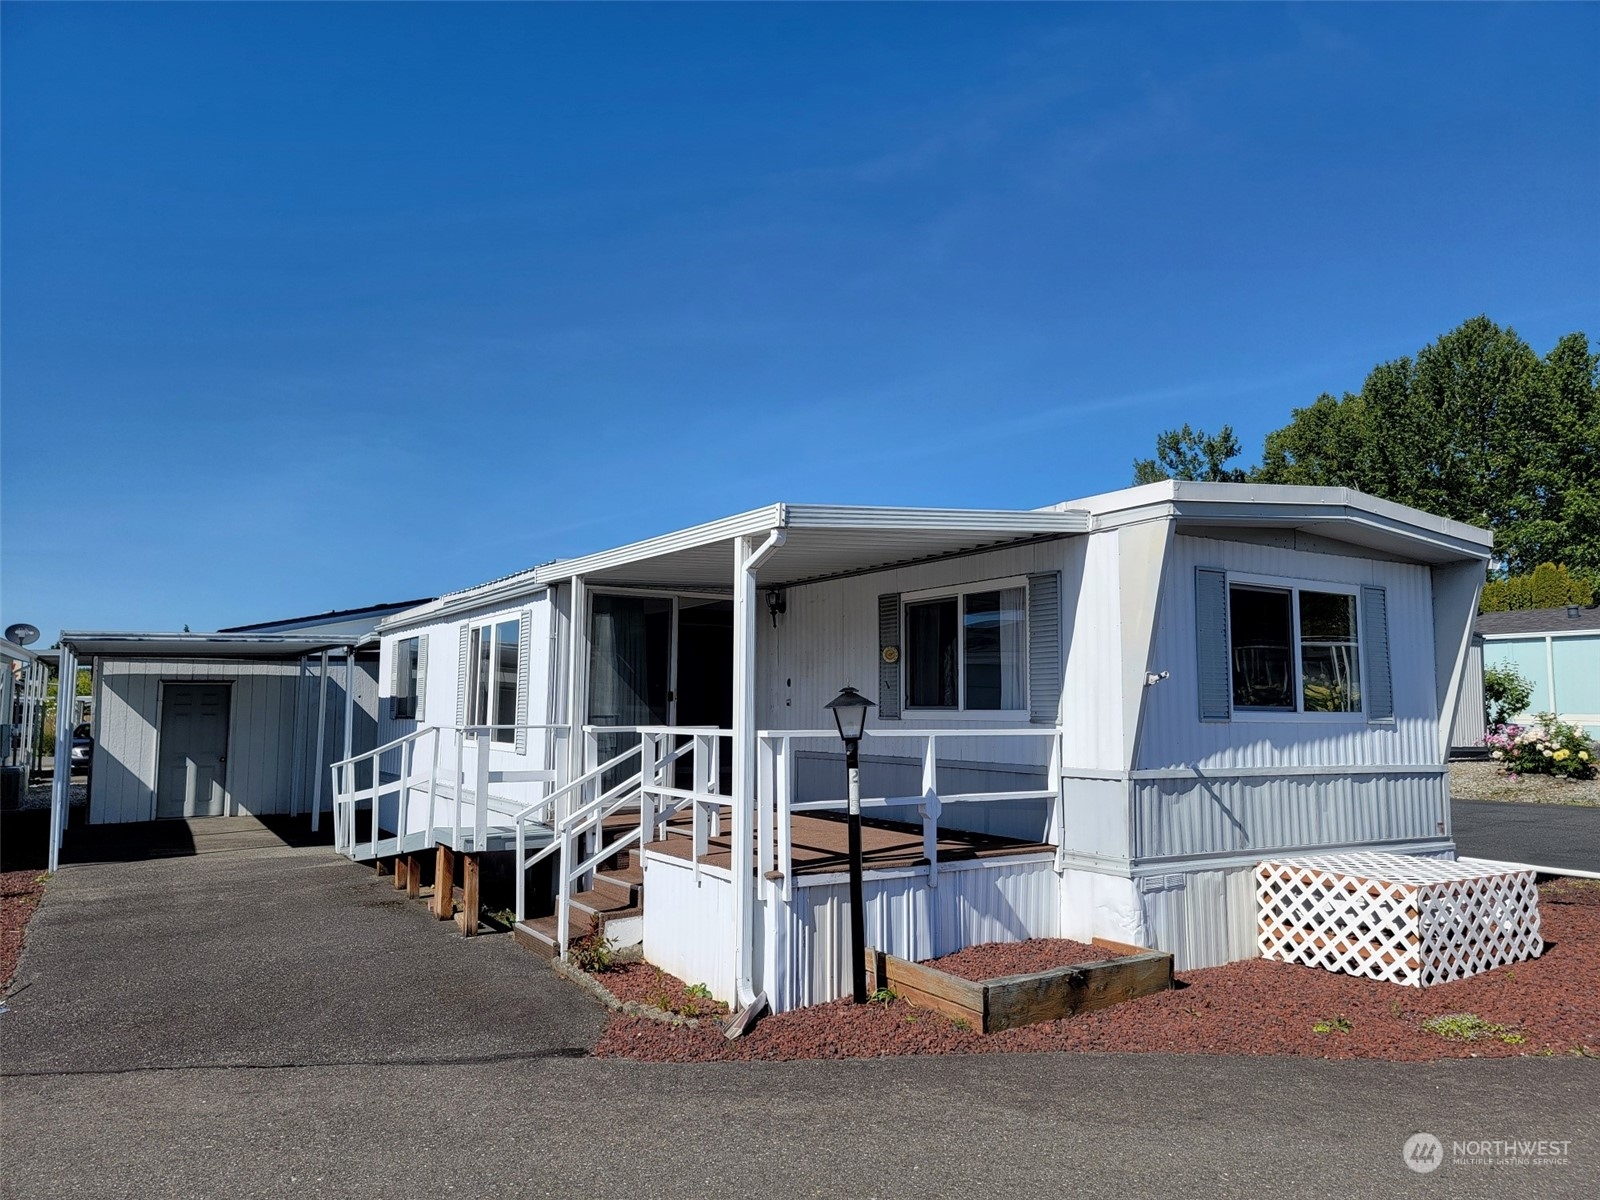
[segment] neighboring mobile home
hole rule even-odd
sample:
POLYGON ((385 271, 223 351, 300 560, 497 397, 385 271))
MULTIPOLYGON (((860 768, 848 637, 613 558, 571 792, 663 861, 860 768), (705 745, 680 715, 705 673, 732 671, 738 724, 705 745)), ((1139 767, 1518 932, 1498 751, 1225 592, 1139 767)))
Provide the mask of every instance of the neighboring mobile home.
MULTIPOLYGON (((62 633, 60 653, 61 676, 71 678, 83 665, 92 668, 92 758, 89 776, 88 822, 96 824, 247 814, 259 816, 310 811, 325 791, 327 764, 374 745, 377 732, 377 623, 384 617, 416 606, 414 600, 201 633, 62 633)), ((73 717, 70 710, 58 714, 58 745, 69 745, 73 717)), ((52 868, 65 830, 63 809, 51 835, 52 868)), ((65 806, 66 772, 56 782, 65 806)))
MULTIPOLYGON (((1527 710, 1515 717, 1524 722, 1541 712, 1555 713, 1564 721, 1585 728, 1590 736, 1600 738, 1600 606, 1558 608, 1486 613, 1478 617, 1477 628, 1483 646, 1480 668, 1501 665, 1515 666, 1534 686, 1527 710)), ((1477 682, 1481 693, 1481 673, 1477 682)))
POLYGON ((861 770, 870 830, 866 898, 869 942, 900 957, 925 958, 975 942, 1042 936, 1100 937, 1173 951, 1186 969, 1254 954, 1253 864, 1267 856, 1350 849, 1453 856, 1445 756, 1491 540, 1488 532, 1343 489, 1164 482, 1026 512, 777 505, 588 556, 554 562, 386 617, 381 623, 379 745, 334 767, 336 840, 352 858, 385 858, 446 843, 465 855, 514 854, 521 935, 560 953, 595 913, 619 941, 641 942, 646 958, 740 1006, 762 991, 779 1010, 840 996, 849 978, 842 840, 843 753, 823 706, 846 683, 874 699, 861 770))

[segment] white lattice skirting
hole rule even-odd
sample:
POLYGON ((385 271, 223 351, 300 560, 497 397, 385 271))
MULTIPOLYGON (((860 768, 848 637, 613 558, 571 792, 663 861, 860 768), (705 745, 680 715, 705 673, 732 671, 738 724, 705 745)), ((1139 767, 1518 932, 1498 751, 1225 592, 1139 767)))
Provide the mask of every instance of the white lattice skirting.
POLYGON ((1459 979, 1538 955, 1543 950, 1535 873, 1484 860, 1441 860, 1377 853, 1348 853, 1260 863, 1255 871, 1258 906, 1258 946, 1263 957, 1418 987, 1459 979))

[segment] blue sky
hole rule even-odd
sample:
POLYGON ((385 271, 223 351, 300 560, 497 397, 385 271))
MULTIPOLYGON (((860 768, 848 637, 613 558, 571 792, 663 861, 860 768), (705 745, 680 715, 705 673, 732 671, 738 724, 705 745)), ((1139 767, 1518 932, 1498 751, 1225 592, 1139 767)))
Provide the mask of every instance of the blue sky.
POLYGON ((428 6, 4 4, 3 29, 2 620, 72 628, 204 628, 427 594, 773 501, 1029 507, 1122 486, 1163 427, 1232 423, 1253 457, 1264 434, 1322 391, 1358 388, 1365 371, 1484 311, 1544 349, 1574 328, 1600 335, 1600 6, 428 6))

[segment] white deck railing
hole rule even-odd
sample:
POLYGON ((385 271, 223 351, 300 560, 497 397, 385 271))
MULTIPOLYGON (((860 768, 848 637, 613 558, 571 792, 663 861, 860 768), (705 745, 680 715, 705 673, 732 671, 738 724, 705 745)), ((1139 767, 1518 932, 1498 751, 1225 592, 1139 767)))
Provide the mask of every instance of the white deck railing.
POLYGON ((482 851, 492 829, 511 829, 514 801, 492 799, 491 787, 504 784, 543 783, 546 794, 560 780, 561 769, 529 769, 520 764, 525 760, 495 735, 509 733, 513 743, 518 732, 546 732, 556 744, 554 762, 561 764, 560 742, 571 734, 566 725, 527 724, 495 726, 423 727, 372 750, 331 763, 336 850, 356 856, 355 813, 363 802, 371 803, 370 854, 376 857, 381 836, 383 796, 396 793, 395 836, 403 842, 412 824, 414 792, 425 787, 426 815, 420 826, 431 832, 448 829, 448 841, 452 849, 482 851), (440 762, 445 735, 450 734, 454 752, 453 763, 440 762), (382 770, 384 758, 399 768, 386 779, 382 770), (425 773, 419 765, 419 746, 427 764, 425 773))
MULTIPOLYGON (((916 805, 922 820, 923 847, 930 887, 938 885, 938 819, 945 804, 1023 800, 1048 800, 1056 829, 1062 828, 1061 731, 1055 727, 1041 728, 975 728, 864 730, 864 740, 921 741, 922 787, 917 795, 862 797, 862 811, 916 805), (954 793, 939 791, 937 750, 939 741, 1019 738, 1048 740, 1048 755, 1043 788, 954 793)), ((795 743, 823 743, 843 757, 837 730, 778 730, 758 732, 757 809, 757 875, 781 875, 784 900, 792 897, 794 873, 791 817, 796 813, 847 810, 847 797, 805 802, 794 801, 797 765, 795 743)))
POLYGON ((415 782, 416 750, 424 742, 429 742, 428 769, 425 778, 431 803, 436 795, 439 763, 440 728, 428 726, 366 752, 330 764, 335 850, 353 857, 357 854, 356 814, 359 803, 365 798, 371 803, 370 852, 376 857, 381 836, 381 798, 384 792, 396 791, 398 835, 404 835, 407 798, 415 782), (397 750, 401 768, 397 777, 385 782, 381 768, 382 756, 397 750), (368 786, 362 787, 359 782, 360 768, 365 763, 369 771, 368 786))

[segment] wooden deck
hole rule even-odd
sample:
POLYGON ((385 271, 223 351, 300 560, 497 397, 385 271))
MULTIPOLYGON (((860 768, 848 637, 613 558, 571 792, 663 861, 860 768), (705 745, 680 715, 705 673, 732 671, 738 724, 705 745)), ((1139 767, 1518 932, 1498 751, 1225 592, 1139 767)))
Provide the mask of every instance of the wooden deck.
MULTIPOLYGON (((792 818, 792 855, 796 877, 848 871, 847 818, 842 814, 795 814, 792 818)), ((863 864, 867 871, 926 865, 921 826, 862 818, 863 864)), ((1053 845, 941 828, 936 848, 940 864, 1055 851, 1053 845)), ((674 836, 649 844, 648 851, 685 860, 692 859, 692 839, 687 836, 674 836)), ((708 853, 701 858, 702 865, 731 869, 731 839, 727 834, 710 839, 708 853)))

